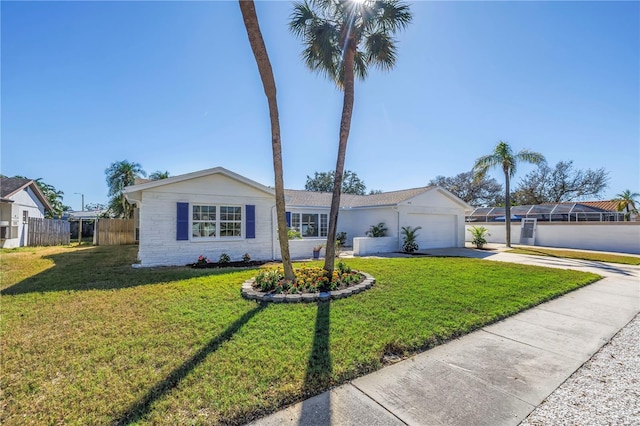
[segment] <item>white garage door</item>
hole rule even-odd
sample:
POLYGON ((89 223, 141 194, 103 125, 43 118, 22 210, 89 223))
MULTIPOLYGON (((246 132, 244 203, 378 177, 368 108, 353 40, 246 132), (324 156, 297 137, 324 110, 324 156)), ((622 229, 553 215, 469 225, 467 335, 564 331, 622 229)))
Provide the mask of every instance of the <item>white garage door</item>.
POLYGON ((411 226, 420 226, 423 228, 417 232, 419 233, 417 240, 420 249, 433 248, 456 247, 456 215, 413 214, 409 214, 407 218, 411 221, 411 226))

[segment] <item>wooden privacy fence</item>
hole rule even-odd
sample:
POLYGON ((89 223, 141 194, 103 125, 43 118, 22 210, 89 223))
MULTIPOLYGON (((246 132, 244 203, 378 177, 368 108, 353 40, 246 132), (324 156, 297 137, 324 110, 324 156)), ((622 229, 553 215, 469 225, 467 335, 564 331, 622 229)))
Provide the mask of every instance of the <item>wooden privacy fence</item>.
POLYGON ((135 244, 135 230, 134 219, 97 219, 95 223, 94 238, 94 245, 120 245, 135 244))
POLYGON ((70 223, 64 220, 58 220, 38 218, 29 218, 28 223, 28 231, 27 246, 42 246, 65 245, 70 243, 70 223))

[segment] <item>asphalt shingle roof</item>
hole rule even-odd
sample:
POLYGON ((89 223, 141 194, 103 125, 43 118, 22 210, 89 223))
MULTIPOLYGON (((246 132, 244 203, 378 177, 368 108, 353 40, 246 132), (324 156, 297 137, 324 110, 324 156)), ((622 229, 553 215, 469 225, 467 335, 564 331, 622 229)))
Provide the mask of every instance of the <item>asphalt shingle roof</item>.
POLYGON ((6 198, 12 195, 30 183, 33 180, 22 178, 10 178, 4 177, 0 179, 0 198, 6 198))
MULTIPOLYGON (((429 190, 434 187, 423 187, 411 189, 387 192, 377 194, 365 195, 341 194, 340 208, 372 207, 391 205, 395 205, 399 203, 412 198, 429 190)), ((317 192, 301 190, 285 190, 285 195, 288 199, 287 204, 291 206, 326 207, 330 207, 331 203, 332 194, 327 192, 317 192)))

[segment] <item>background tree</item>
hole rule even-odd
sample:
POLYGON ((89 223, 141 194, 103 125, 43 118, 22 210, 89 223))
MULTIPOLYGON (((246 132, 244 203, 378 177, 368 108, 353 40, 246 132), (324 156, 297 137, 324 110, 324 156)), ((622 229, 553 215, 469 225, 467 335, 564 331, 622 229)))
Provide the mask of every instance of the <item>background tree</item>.
MULTIPOLYGON (((63 204, 64 192, 60 190, 58 190, 52 185, 45 183, 42 178, 33 179, 33 180, 48 201, 53 210, 47 211, 45 217, 48 218, 60 218, 64 212, 71 210, 71 207, 63 204)), ((31 179, 24 176, 15 175, 14 178, 31 179)))
POLYGON ((587 198, 598 198, 608 186, 608 173, 602 168, 594 170, 590 169, 583 170, 573 168, 573 161, 559 161, 553 169, 545 163, 540 164, 538 168, 527 174, 518 184, 513 194, 513 203, 522 205, 564 202, 568 201, 583 200, 587 198))
POLYGON ((412 17, 408 6, 396 0, 362 1, 310 0, 295 3, 289 26, 292 32, 302 40, 305 47, 302 54, 304 61, 309 68, 326 76, 335 82, 343 91, 343 104, 340 127, 338 152, 335 170, 333 191, 329 222, 324 269, 330 277, 334 269, 337 223, 347 144, 353 110, 354 98, 355 74, 361 79, 366 78, 368 67, 372 65, 384 70, 389 70, 395 65, 397 49, 393 34, 407 26, 411 21, 412 17))
POLYGON ((153 181, 159 180, 166 179, 170 177, 170 173, 167 171, 155 171, 149 175, 149 179, 153 181))
POLYGON ((283 172, 280 129, 276 87, 274 75, 259 25, 254 2, 250 1, 240 0, 239 3, 248 37, 257 65, 266 97, 268 102, 271 126, 272 153, 274 169, 276 204, 276 210, 278 229, 278 235, 285 278, 294 282, 295 278, 290 255, 284 192, 283 172))
POLYGON ((452 177, 437 176, 436 178, 429 181, 428 185, 433 186, 439 186, 449 191, 471 205, 476 207, 483 206, 496 206, 504 203, 504 189, 502 185, 493 178, 483 176, 476 180, 472 171, 457 174, 452 177))
MULTIPOLYGON (((313 178, 307 175, 307 180, 305 186, 305 190, 319 192, 332 192, 334 184, 335 171, 330 171, 328 172, 315 172, 313 178)), ((364 195, 366 194, 366 184, 358 177, 356 173, 348 170, 343 173, 343 178, 341 192, 349 194, 364 195)))
POLYGON ((116 217, 129 218, 133 218, 133 209, 126 199, 123 191, 126 186, 134 185, 136 178, 146 177, 146 173, 140 164, 123 160, 114 162, 105 170, 107 186, 109 187, 108 196, 110 197, 109 206, 112 216, 116 217))
POLYGON ((539 164, 545 161, 544 156, 539 153, 526 150, 522 150, 515 154, 507 142, 499 141, 492 154, 483 156, 477 159, 473 168, 473 172, 476 179, 479 180, 486 176, 489 169, 495 167, 500 167, 505 175, 505 214, 506 236, 506 246, 511 248, 511 219, 510 180, 515 174, 518 162, 528 162, 534 164, 539 164))
POLYGON ((102 203, 89 203, 88 205, 87 203, 85 207, 86 211, 104 210, 107 209, 107 205, 106 205, 102 203))
POLYGON ((625 210, 625 220, 629 220, 631 213, 638 214, 638 209, 636 205, 637 200, 636 199, 640 197, 640 193, 632 192, 628 189, 619 194, 616 194, 616 198, 611 201, 617 201, 617 210, 621 212, 625 210))

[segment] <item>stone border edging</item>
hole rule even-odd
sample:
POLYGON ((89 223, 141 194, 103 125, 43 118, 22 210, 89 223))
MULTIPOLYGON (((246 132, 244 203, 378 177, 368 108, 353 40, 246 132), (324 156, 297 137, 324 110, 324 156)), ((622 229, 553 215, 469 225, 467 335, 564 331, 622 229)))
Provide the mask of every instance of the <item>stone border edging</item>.
POLYGON ((257 291, 252 287, 255 282, 255 278, 251 278, 243 283, 241 293, 244 298, 250 300, 255 300, 259 302, 290 303, 324 301, 331 299, 338 299, 345 298, 364 291, 372 287, 375 283, 375 278, 368 273, 357 271, 366 278, 360 283, 341 290, 313 293, 286 294, 277 294, 265 293, 257 291))

